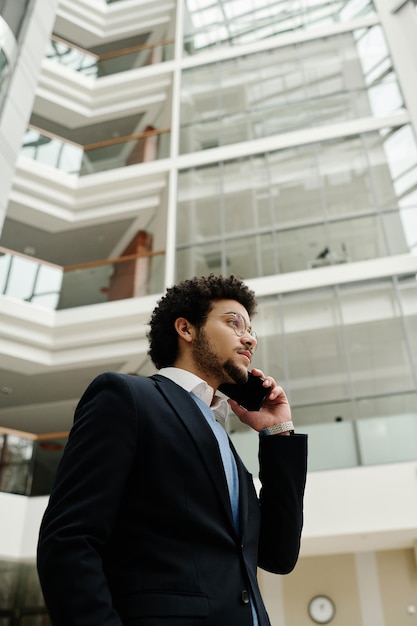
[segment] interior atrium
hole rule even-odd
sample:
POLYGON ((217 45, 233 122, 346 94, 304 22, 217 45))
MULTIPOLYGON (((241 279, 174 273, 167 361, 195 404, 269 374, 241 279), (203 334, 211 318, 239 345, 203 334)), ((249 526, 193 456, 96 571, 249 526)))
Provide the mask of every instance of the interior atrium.
MULTIPOLYGON (((39 524, 79 397, 95 375, 108 370, 143 375, 155 373, 147 352, 147 320, 165 288, 182 279, 210 273, 241 276, 256 293, 259 305, 253 324, 260 339, 253 365, 273 374, 289 395, 296 430, 309 434, 309 471, 301 558, 294 572, 282 578, 260 571, 260 581, 273 626, 312 626, 309 602, 318 595, 328 596, 336 608, 332 626, 406 626, 417 623, 417 94, 417 0, 0 0, 0 626, 49 626, 34 566, 39 524)), ((227 430, 258 485, 257 435, 230 414, 227 430)))

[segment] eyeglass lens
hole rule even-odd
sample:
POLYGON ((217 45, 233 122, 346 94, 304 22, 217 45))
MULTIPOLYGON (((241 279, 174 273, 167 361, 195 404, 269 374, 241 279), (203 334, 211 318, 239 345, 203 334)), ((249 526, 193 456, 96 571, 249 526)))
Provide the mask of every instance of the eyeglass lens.
MULTIPOLYGON (((240 313, 236 313, 235 315, 236 323, 236 328, 238 336, 243 336, 247 330, 246 323, 245 319, 243 317, 240 313)), ((256 334, 255 331, 247 329, 249 333, 252 337, 256 338, 256 334)))

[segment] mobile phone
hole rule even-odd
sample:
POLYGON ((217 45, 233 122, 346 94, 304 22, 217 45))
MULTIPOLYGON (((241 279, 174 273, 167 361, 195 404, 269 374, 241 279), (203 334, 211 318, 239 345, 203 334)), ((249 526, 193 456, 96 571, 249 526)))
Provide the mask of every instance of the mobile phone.
POLYGON ((248 372, 248 380, 243 383, 224 383, 220 385, 218 389, 223 393, 235 401, 244 408, 250 411, 255 411, 259 410, 270 392, 270 387, 267 388, 263 387, 263 379, 248 372))

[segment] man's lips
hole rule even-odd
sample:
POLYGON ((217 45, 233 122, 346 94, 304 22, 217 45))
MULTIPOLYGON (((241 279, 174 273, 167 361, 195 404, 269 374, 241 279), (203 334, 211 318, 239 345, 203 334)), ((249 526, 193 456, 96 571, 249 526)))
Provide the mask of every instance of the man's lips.
POLYGON ((245 356, 249 361, 250 362, 252 357, 252 353, 249 351, 238 351, 238 354, 245 356))

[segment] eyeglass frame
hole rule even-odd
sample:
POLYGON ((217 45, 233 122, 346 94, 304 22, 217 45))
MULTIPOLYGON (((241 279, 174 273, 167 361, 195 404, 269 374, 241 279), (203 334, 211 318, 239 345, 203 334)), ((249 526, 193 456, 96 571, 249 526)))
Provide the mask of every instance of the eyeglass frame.
POLYGON ((224 315, 234 316, 234 320, 230 320, 233 329, 235 333, 239 338, 243 337, 246 333, 250 335, 255 341, 255 349, 258 341, 256 332, 250 327, 248 328, 246 324, 246 320, 242 314, 234 311, 230 311, 223 313, 219 314, 219 316, 226 316, 224 315), (240 326, 242 331, 239 331, 238 324, 236 322, 241 319, 240 326))

